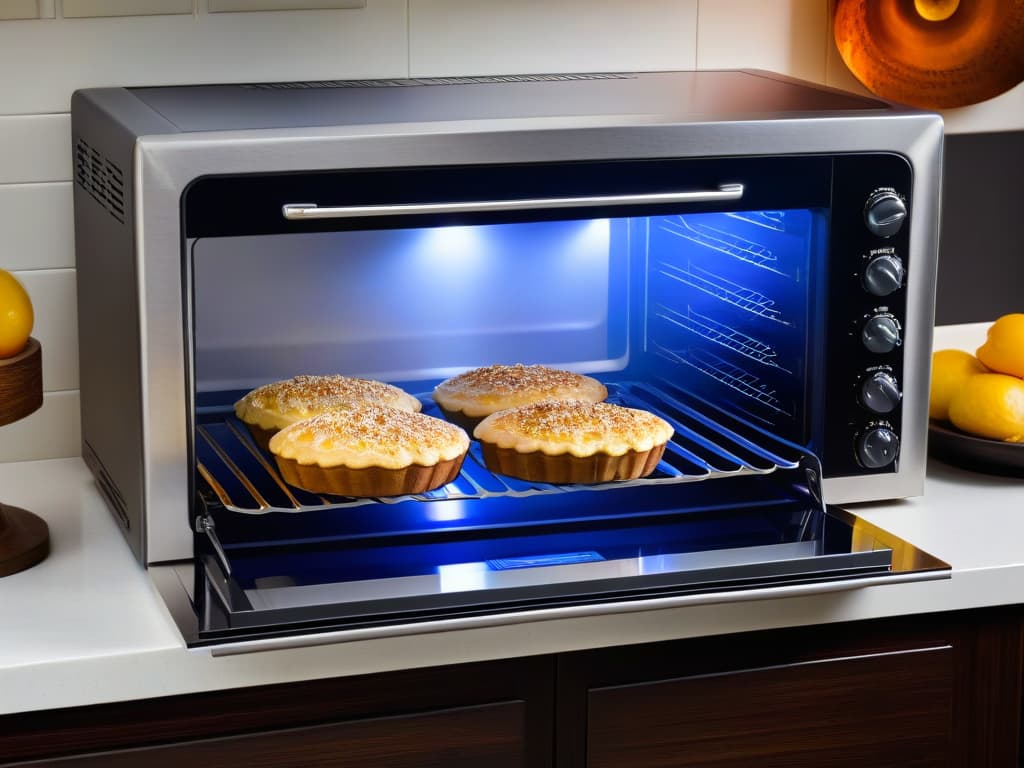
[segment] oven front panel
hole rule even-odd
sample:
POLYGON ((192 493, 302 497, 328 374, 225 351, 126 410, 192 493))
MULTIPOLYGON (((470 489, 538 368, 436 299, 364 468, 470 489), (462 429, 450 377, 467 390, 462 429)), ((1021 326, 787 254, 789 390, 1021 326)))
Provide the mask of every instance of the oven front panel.
POLYGON ((881 302, 864 276, 865 264, 885 253, 906 266, 906 234, 880 237, 864 227, 865 201, 883 187, 909 206, 910 166, 896 154, 858 156, 761 157, 433 167, 201 178, 189 186, 182 203, 185 238, 183 263, 192 474, 197 561, 195 595, 206 621, 203 643, 236 635, 273 636, 276 625, 346 628, 579 605, 610 599, 640 599, 890 573, 890 549, 862 551, 824 509, 821 476, 890 474, 899 470, 898 446, 881 462, 864 462, 865 429, 900 434, 902 355, 898 339, 887 349, 867 348, 864 323, 882 313, 902 330, 904 273, 881 302), (594 376, 605 382, 611 402, 656 412, 675 428, 662 462, 647 479, 599 486, 562 486, 520 481, 487 471, 475 442, 458 478, 442 488, 414 497, 366 499, 313 494, 283 482, 270 454, 259 448, 233 413, 233 402, 255 386, 301 374, 340 374, 388 381, 417 396, 425 413, 442 417, 430 394, 439 381, 468 369, 498 363, 544 364, 594 376), (897 398, 882 415, 865 404, 863 381, 879 371, 896 384, 897 398))
POLYGON ((191 184, 183 202, 188 247, 185 256, 189 390, 201 407, 228 406, 249 388, 302 373, 339 373, 393 382, 428 401, 437 382, 469 368, 498 363, 539 363, 593 375, 612 383, 665 381, 714 402, 774 434, 804 445, 822 458, 826 477, 894 474, 899 465, 909 226, 882 238, 865 227, 865 203, 878 188, 892 189, 909 207, 910 166, 897 155, 873 155, 641 161, 365 170, 331 173, 210 177, 191 184), (898 271, 882 296, 865 279, 883 260, 898 271), (696 201, 650 202, 680 192, 696 201), (306 215, 286 215, 298 206, 306 215))

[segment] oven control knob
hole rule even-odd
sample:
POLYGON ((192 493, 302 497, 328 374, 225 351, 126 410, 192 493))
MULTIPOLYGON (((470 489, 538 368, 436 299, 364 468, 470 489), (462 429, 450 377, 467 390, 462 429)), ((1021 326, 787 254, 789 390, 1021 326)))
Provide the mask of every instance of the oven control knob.
POLYGON ((869 197, 864 208, 864 219, 867 229, 872 233, 880 237, 890 237, 899 232, 905 221, 907 214, 906 202, 893 190, 878 190, 869 197))
POLYGON ((885 425, 876 425, 869 428, 859 435, 856 441, 856 448, 857 458, 861 465, 869 469, 878 469, 894 463, 899 449, 899 438, 892 429, 885 425))
POLYGON ((868 293, 877 296, 887 296, 902 287, 905 272, 902 261, 898 256, 885 254, 874 258, 865 266, 862 278, 862 285, 868 293))
POLYGON ((900 334, 900 327, 895 317, 887 313, 880 313, 869 318, 862 328, 861 339, 865 348, 872 353, 883 354, 891 351, 901 343, 900 334))
POLYGON ((859 394, 861 404, 869 410, 877 414, 888 414, 894 411, 899 404, 901 396, 896 379, 890 374, 884 371, 876 371, 861 382, 859 394))

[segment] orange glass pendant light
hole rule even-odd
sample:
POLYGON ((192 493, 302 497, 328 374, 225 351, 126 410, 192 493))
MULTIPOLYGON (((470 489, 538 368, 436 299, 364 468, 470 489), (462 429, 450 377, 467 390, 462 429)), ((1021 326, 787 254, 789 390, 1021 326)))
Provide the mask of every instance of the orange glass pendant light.
POLYGON ((846 65, 863 85, 882 98, 929 109, 955 108, 990 99, 1012 88, 1024 80, 1024 0, 835 0, 833 27, 836 45, 846 65))

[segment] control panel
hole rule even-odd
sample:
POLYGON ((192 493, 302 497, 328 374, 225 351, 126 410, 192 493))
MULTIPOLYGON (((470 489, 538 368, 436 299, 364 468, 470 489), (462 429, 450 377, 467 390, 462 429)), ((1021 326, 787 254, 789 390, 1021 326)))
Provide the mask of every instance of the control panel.
POLYGON ((903 343, 906 333, 906 286, 908 270, 911 170, 905 159, 894 155, 870 155, 837 158, 834 166, 832 224, 830 235, 830 268, 827 311, 829 329, 824 358, 827 362, 826 423, 822 460, 826 477, 897 471, 902 420, 903 343))

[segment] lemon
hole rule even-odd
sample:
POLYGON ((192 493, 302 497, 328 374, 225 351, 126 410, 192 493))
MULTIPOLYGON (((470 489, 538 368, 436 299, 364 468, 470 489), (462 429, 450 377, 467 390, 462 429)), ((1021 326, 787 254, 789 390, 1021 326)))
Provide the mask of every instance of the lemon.
POLYGON ((32 329, 34 320, 33 308, 27 293, 21 284, 10 272, 0 269, 0 359, 13 357, 22 351, 25 347, 32 329))
POLYGON ((932 363, 932 373, 929 403, 929 418, 949 420, 949 403, 969 377, 989 371, 975 356, 965 351, 953 349, 945 349, 933 352, 932 363))
POLYGON ((957 428, 974 435, 1009 442, 1024 442, 1024 380, 1002 373, 981 373, 968 378, 952 399, 949 406, 949 419, 957 428))
POLYGON ((993 371, 1024 378, 1024 314, 1015 313, 1001 316, 989 327, 986 341, 976 352, 978 359, 993 371))

